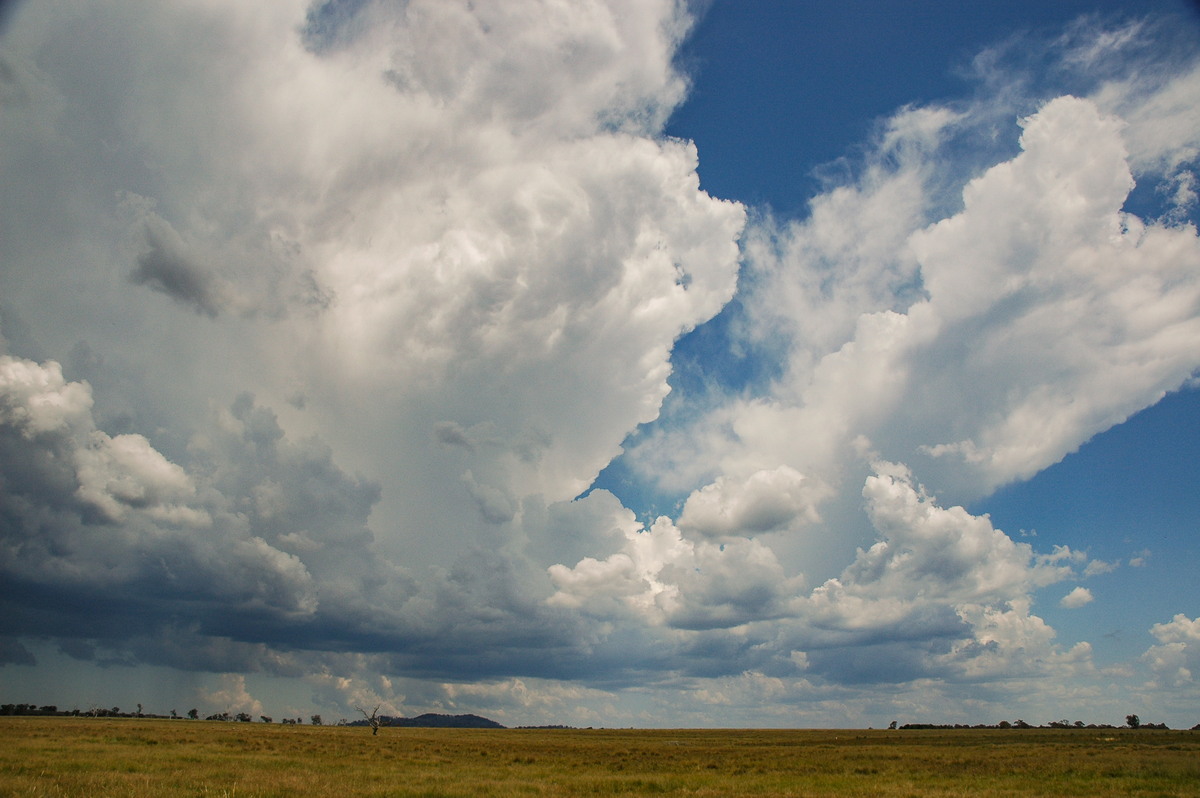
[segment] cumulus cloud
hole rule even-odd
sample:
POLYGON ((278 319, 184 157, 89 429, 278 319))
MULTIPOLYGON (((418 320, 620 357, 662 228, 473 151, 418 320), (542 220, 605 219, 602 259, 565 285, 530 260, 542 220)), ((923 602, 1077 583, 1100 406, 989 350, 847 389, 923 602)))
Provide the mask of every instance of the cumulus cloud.
POLYGON ((387 677, 369 673, 360 657, 356 663, 339 663, 338 674, 325 667, 307 676, 306 680, 312 685, 314 695, 320 704, 339 706, 349 711, 361 708, 373 709, 378 706, 380 715, 404 716, 405 695, 397 692, 396 685, 387 677))
POLYGON ((1194 229, 1150 226, 1119 210, 1133 184, 1126 161, 1117 119, 1101 116, 1090 102, 1063 97, 1047 105, 1024 125, 1022 157, 992 170, 966 188, 964 212, 914 236, 912 244, 921 261, 927 287, 944 313, 939 323, 983 338, 962 361, 968 376, 985 385, 990 374, 1005 374, 1010 387, 1003 403, 991 402, 994 417, 966 438, 927 447, 933 456, 955 456, 979 469, 985 487, 1028 476, 1054 462, 1092 436, 1182 384, 1197 366, 1185 341, 1195 334, 1198 287, 1188 276, 1200 255, 1194 229), (964 318, 977 318, 983 307, 994 311, 1004 329, 961 325, 964 318), (965 282, 958 267, 963 257, 979 258, 978 283, 965 282), (1000 203, 1020 202, 1020 210, 998 225, 1000 203), (1018 381, 1009 359, 1020 356, 1026 360, 1018 381), (1048 242, 1030 251, 1030 238, 1048 242), (1156 353, 1152 365, 1144 360, 1148 351, 1156 353))
POLYGON ((692 495, 685 504, 678 523, 682 530, 703 536, 721 537, 732 535, 745 536, 784 528, 795 521, 802 523, 820 520, 815 508, 825 492, 821 487, 808 485, 805 476, 785 465, 775 469, 756 472, 739 484, 724 476, 692 495))
POLYGON ((2 559, 7 626, 13 634, 56 634, 99 641, 107 659, 164 664, 183 669, 240 670, 295 675, 305 668, 273 650, 278 643, 313 650, 345 646, 401 652, 394 667, 410 672, 436 668, 444 675, 481 666, 474 646, 488 648, 485 668, 526 670, 539 651, 577 646, 574 624, 536 607, 537 585, 528 585, 527 565, 501 552, 485 558, 479 549, 463 552, 452 569, 420 579, 380 553, 366 520, 379 496, 379 485, 344 472, 333 461, 329 447, 317 438, 291 440, 274 413, 243 393, 189 443, 189 470, 169 461, 140 435, 109 436, 94 426, 89 385, 65 381, 57 363, 41 364, 5 356, 0 361, 0 446, 4 515, 2 559), (80 609, 104 597, 102 617, 80 609), (49 594, 74 596, 70 604, 44 603, 49 594))
POLYGON ((4 355, 0 360, 0 452, 3 456, 5 514, 3 567, 11 581, 6 600, 20 603, 22 591, 55 586, 88 594, 94 591, 131 589, 145 599, 206 600, 225 606, 286 615, 311 613, 318 604, 310 573, 298 559, 265 543, 229 506, 200 494, 192 477, 136 434, 111 436, 94 427, 90 386, 65 380, 57 363, 40 364, 4 355))
POLYGON ((1060 599, 1059 605, 1067 609, 1077 609, 1093 601, 1094 597, 1089 589, 1081 586, 1077 586, 1060 599))
POLYGON ((888 597, 916 596, 948 597, 957 602, 1002 600, 1033 588, 1057 581, 1069 573, 1069 564, 1082 558, 1063 548, 1049 555, 1035 555, 1030 545, 1016 542, 994 527, 986 517, 972 516, 961 507, 943 508, 918 485, 914 485, 908 470, 895 464, 879 463, 876 474, 869 478, 862 489, 869 518, 885 539, 860 554, 846 574, 852 583, 871 583, 888 597))
POLYGON ((751 668, 778 678, 795 678, 802 673, 835 683, 898 683, 931 676, 962 681, 1018 673, 1030 676, 1091 670, 1091 648, 1086 642, 1064 649, 1055 642, 1056 632, 1031 610, 1034 591, 1070 578, 1086 568, 1087 556, 1062 547, 1043 555, 960 507, 941 507, 901 465, 879 462, 862 489, 867 512, 878 539, 837 576, 805 593, 803 576, 788 573, 770 548, 755 540, 730 536, 721 546, 702 538, 694 540, 664 517, 644 529, 628 519, 623 546, 605 559, 583 558, 573 567, 554 565, 549 572, 557 590, 546 603, 625 625, 638 621, 662 628, 656 642, 686 653, 688 666, 695 674, 727 675, 751 668))
POLYGON ((1178 614, 1169 622, 1156 624, 1149 630, 1158 643, 1150 648, 1143 656, 1159 680, 1164 684, 1170 686, 1188 685, 1194 683, 1194 675, 1200 667, 1200 620, 1193 620, 1182 614, 1178 614))
POLYGON ((149 286, 185 305, 191 305, 196 311, 215 318, 225 304, 221 296, 222 291, 212 275, 202 266, 193 262, 188 256, 179 237, 170 224, 158 217, 153 217, 154 223, 148 223, 145 232, 145 249, 136 257, 136 268, 130 275, 130 280, 136 284, 149 286))
MULTIPOLYGON (((28 200, 6 215, 6 262, 29 279, 4 294, 7 330, 24 325, 23 348, 41 353, 85 343, 94 363, 128 362, 128 400, 122 407, 107 393, 96 412, 135 430, 165 429, 176 466, 229 500, 269 544, 312 565, 335 558, 328 538, 364 529, 363 506, 374 507, 377 539, 391 554, 429 558, 447 567, 488 528, 521 517, 522 507, 572 499, 592 481, 633 426, 654 416, 666 390, 674 338, 715 314, 734 292, 743 209, 700 192, 694 146, 659 135, 686 84, 671 59, 691 19, 679 3, 598 3, 574 10, 533 0, 506 4, 282 4, 266 9, 163 5, 145 13, 118 1, 79 9, 49 2, 24 8, 7 42, 6 59, 24 90, 21 114, 4 114, 5 171, 28 188, 28 200), (332 486, 320 486, 320 451, 288 446, 288 465, 274 461, 268 405, 303 430, 320 429, 337 453, 388 486, 371 500, 356 483, 339 506, 332 486), (46 226, 23 223, 32 207, 51 208, 72 178, 54 165, 69 162, 77 172, 104 176, 96 192, 77 195, 68 236, 38 238, 46 226), (201 432, 212 404, 223 407, 223 429, 201 432), (329 500, 320 516, 301 501, 305 489, 329 500), (316 473, 304 486, 288 467, 307 460, 316 473), (166 304, 129 287, 129 280, 176 300, 166 304), (251 408, 234 397, 249 389, 265 404, 251 408), (279 473, 255 480, 249 463, 279 473)), ((135 495, 129 473, 171 475, 131 438, 118 437, 81 477, 93 504, 111 516, 129 503, 182 508, 183 483, 135 495)))
POLYGON ((586 557, 571 567, 561 564, 552 565, 548 572, 557 590, 546 602, 552 606, 570 607, 603 619, 621 619, 678 629, 724 629, 781 616, 788 600, 801 584, 796 578, 787 576, 771 549, 754 540, 736 539, 723 544, 689 539, 668 518, 662 517, 645 529, 630 518, 623 529, 625 539, 619 550, 602 560, 586 557))
POLYGON ((1088 648, 1062 653, 1053 642, 1055 631, 1031 611, 1031 592, 1070 577, 1087 558, 1064 548, 1042 556, 993 527, 987 517, 973 516, 960 507, 944 508, 913 481, 907 467, 881 462, 862 488, 868 514, 880 539, 867 549, 859 549, 855 561, 838 576, 819 586, 799 605, 802 617, 816 630, 809 633, 807 658, 810 669, 838 681, 905 681, 932 672, 949 679, 964 679, 1011 671, 1034 672, 1056 663, 1090 659, 1088 648), (862 645, 878 652, 867 662, 855 662, 853 652, 862 645))
MULTIPOLYGON (((1045 667, 1090 668, 1090 649, 1085 643, 1060 651, 1052 628, 1031 612, 1033 591, 1078 574, 1096 574, 1110 567, 1060 547, 1041 555, 959 507, 943 508, 916 483, 914 471, 960 502, 1040 471, 1103 430, 1186 383, 1199 364, 1192 342, 1200 331, 1200 284, 1195 280, 1200 244, 1191 225, 1140 219, 1122 209, 1135 182, 1126 137, 1138 135, 1123 120, 1102 110, 1104 99, 1064 96, 1051 99, 1021 121, 1020 152, 965 181, 960 206, 939 221, 924 221, 946 203, 934 154, 991 116, 971 109, 920 114, 909 108, 883 129, 878 156, 859 179, 815 198, 808 219, 781 227, 772 221, 749 232, 751 323, 747 328, 760 345, 784 350, 788 370, 759 396, 739 397, 676 429, 665 423, 637 445, 630 460, 651 479, 664 470, 663 485, 684 484, 714 470, 722 475, 687 498, 679 528, 751 535, 773 525, 731 520, 744 512, 741 495, 729 489, 730 474, 795 474, 788 488, 760 479, 753 507, 774 520, 777 507, 795 506, 791 484, 821 484, 809 520, 853 518, 849 489, 863 459, 877 461, 861 495, 875 543, 860 549, 853 563, 792 608, 795 616, 865 644, 885 646, 895 674, 984 674, 1017 667, 1022 653, 1036 651, 1045 667)), ((810 670, 852 675, 848 651, 824 644, 806 651, 810 670)), ((771 539, 776 552, 817 552, 805 533, 771 539)), ((1091 595, 1082 587, 1063 606, 1080 606, 1091 595)), ((857 679, 884 679, 878 671, 859 669, 857 679)), ((1181 145, 1196 137, 1180 131, 1181 145)))
POLYGON ((765 397, 720 409, 712 419, 736 436, 711 454, 728 469, 780 461, 817 478, 833 473, 863 434, 886 454, 915 463, 963 498, 981 496, 1002 484, 1027 477, 1053 463, 1094 435, 1181 386, 1198 366, 1194 350, 1200 293, 1195 277, 1200 248, 1194 229, 1147 223, 1120 210, 1133 185, 1119 119, 1102 114, 1093 101, 1062 96, 1023 121, 1022 154, 987 171, 963 188, 963 210, 928 227, 914 226, 922 207, 919 169, 910 168, 820 197, 803 230, 793 228, 774 246, 785 254, 764 255, 764 279, 771 295, 822 296, 807 285, 815 280, 833 297, 819 313, 798 313, 787 375, 765 397), (845 244, 865 251, 829 282, 822 276, 831 261, 821 224, 845 234, 845 244), (876 232, 854 235, 839 221, 844 212, 824 218, 825 203, 855 206, 850 215, 876 232), (890 226, 873 223, 872 207, 886 213, 890 226), (910 199, 898 202, 889 195, 903 191, 910 199), (867 250, 876 239, 884 256, 867 250))
POLYGON ((220 712, 228 712, 232 714, 243 713, 256 717, 262 714, 263 708, 261 701, 253 697, 247 690, 245 675, 240 674, 226 674, 222 677, 220 686, 211 691, 205 691, 200 694, 199 699, 203 704, 220 708, 220 712))

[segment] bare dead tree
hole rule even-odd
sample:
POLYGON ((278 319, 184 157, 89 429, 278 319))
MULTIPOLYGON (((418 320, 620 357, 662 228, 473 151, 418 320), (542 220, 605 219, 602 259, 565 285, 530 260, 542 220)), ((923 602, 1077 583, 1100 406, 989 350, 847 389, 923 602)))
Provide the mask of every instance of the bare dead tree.
POLYGON ((381 705, 377 704, 370 714, 367 714, 366 710, 361 707, 356 707, 359 712, 363 714, 371 728, 373 736, 377 735, 381 720, 377 714, 378 710, 381 705))

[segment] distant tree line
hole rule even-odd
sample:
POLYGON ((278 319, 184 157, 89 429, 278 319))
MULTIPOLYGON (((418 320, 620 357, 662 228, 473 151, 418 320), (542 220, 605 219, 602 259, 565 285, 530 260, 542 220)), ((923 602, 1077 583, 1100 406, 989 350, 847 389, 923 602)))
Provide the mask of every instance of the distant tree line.
MULTIPOLYGON (((894 720, 888 729, 905 729, 909 730, 936 729, 947 730, 960 729, 1031 729, 1035 728, 1068 729, 1115 729, 1119 728, 1138 729, 1166 730, 1170 728, 1164 723, 1143 723, 1137 714, 1126 715, 1126 722, 1124 726, 1115 726, 1111 724, 1086 724, 1081 720, 1071 721, 1066 719, 1053 721, 1040 726, 1034 726, 1021 719, 1012 722, 1004 720, 996 724, 989 725, 911 723, 899 725, 894 720)), ((1200 731, 1200 723, 1189 730, 1200 731)))
MULTIPOLYGON (((473 714, 451 715, 428 713, 412 718, 378 715, 379 704, 370 713, 359 707, 364 719, 355 721, 340 720, 334 725, 343 726, 369 726, 375 735, 384 726, 410 727, 477 728, 503 729, 503 725, 489 719, 473 714)), ((119 707, 61 710, 55 705, 22 704, 0 704, 0 715, 18 715, 168 719, 178 720, 182 719, 199 720, 200 712, 194 708, 181 715, 173 708, 168 715, 144 713, 141 703, 134 712, 123 712, 119 707)), ((225 711, 204 716, 204 720, 210 721, 250 723, 254 720, 250 713, 225 711)), ((299 725, 305 723, 302 717, 281 719, 280 723, 284 725, 299 725)), ((320 714, 312 714, 308 722, 314 726, 326 725, 320 714)), ((275 723, 271 716, 259 715, 259 721, 263 723, 275 723)), ((557 726, 548 726, 540 728, 568 728, 557 726)))
MULTIPOLYGON (((1056 720, 1037 727, 1021 719, 1012 722, 1003 720, 995 724, 955 724, 909 723, 900 725, 893 720, 887 729, 918 730, 1008 729, 1131 729, 1168 730, 1166 723, 1144 723, 1137 714, 1128 714, 1122 727, 1109 724, 1086 724, 1082 721, 1056 720)), ((50 716, 167 719, 178 720, 185 719, 198 720, 201 716, 195 707, 182 715, 172 708, 169 715, 145 713, 139 703, 135 711, 122 711, 119 707, 60 710, 58 706, 21 703, 0 703, 0 716, 50 716)), ((484 728, 506 728, 495 721, 475 715, 445 715, 428 713, 412 718, 379 716, 377 706, 370 714, 359 708, 365 719, 356 721, 338 720, 336 726, 369 726, 375 734, 382 726, 484 728)), ((206 716, 204 720, 248 723, 254 720, 247 712, 233 713, 226 711, 206 716)), ((303 717, 281 719, 280 723, 286 725, 303 725, 303 717)), ((308 721, 314 726, 325 725, 322 716, 314 713, 308 721)), ((568 729, 573 727, 557 725, 519 727, 517 728, 568 729)), ((263 723, 274 723, 272 716, 260 715, 258 720, 263 723)), ((1189 729, 1200 732, 1200 723, 1189 729)))
MULTIPOLYGON (((135 711, 122 711, 119 707, 105 708, 93 707, 83 711, 77 708, 69 710, 61 710, 55 705, 42 705, 18 703, 0 704, 0 715, 86 717, 112 717, 180 720, 185 719, 197 720, 201 718, 198 709, 193 708, 182 716, 172 709, 168 715, 144 713, 140 703, 135 711)), ((226 711, 203 717, 210 721, 253 722, 252 716, 245 712, 233 713, 226 711)), ((303 724, 303 718, 283 718, 281 724, 303 724)), ((323 724, 322 715, 316 714, 310 717, 311 725, 319 726, 323 724)), ((274 719, 270 716, 260 715, 259 720, 264 723, 273 723, 274 719)), ((344 725, 346 720, 342 720, 339 725, 344 725)))
POLYGON ((80 717, 107 717, 180 719, 173 709, 171 715, 163 715, 144 713, 140 704, 135 711, 123 711, 118 707, 107 708, 99 707, 92 707, 86 710, 76 708, 69 710, 61 710, 55 705, 49 705, 19 704, 0 704, 0 716, 5 715, 67 716, 80 717))

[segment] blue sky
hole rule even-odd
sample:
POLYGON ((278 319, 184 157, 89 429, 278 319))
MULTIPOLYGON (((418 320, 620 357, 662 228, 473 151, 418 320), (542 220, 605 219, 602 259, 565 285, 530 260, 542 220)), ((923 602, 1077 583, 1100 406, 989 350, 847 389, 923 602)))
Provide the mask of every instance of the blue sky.
POLYGON ((8 10, 0 37, 0 618, 0 682, 9 701, 338 718, 379 703, 390 713, 475 712, 509 725, 676 726, 882 726, 890 722, 1121 721, 1127 713, 1185 728, 1200 718, 1200 610, 1195 589, 1200 273, 1195 167, 1200 145, 1200 16, 1184 1, 1028 3, 542 2, 286 2, 255 9, 231 2, 69 4, 29 0, 8 10))

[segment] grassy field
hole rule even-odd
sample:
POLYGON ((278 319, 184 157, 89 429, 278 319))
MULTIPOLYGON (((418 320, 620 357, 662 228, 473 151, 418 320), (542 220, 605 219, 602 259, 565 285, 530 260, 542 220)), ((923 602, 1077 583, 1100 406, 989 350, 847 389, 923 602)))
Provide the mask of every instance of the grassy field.
POLYGON ((477 796, 910 796, 1200 796, 1200 732, 1128 730, 807 731, 803 730, 474 730, 382 728, 377 737, 364 728, 127 719, 0 717, 0 795, 7 796, 477 796))

